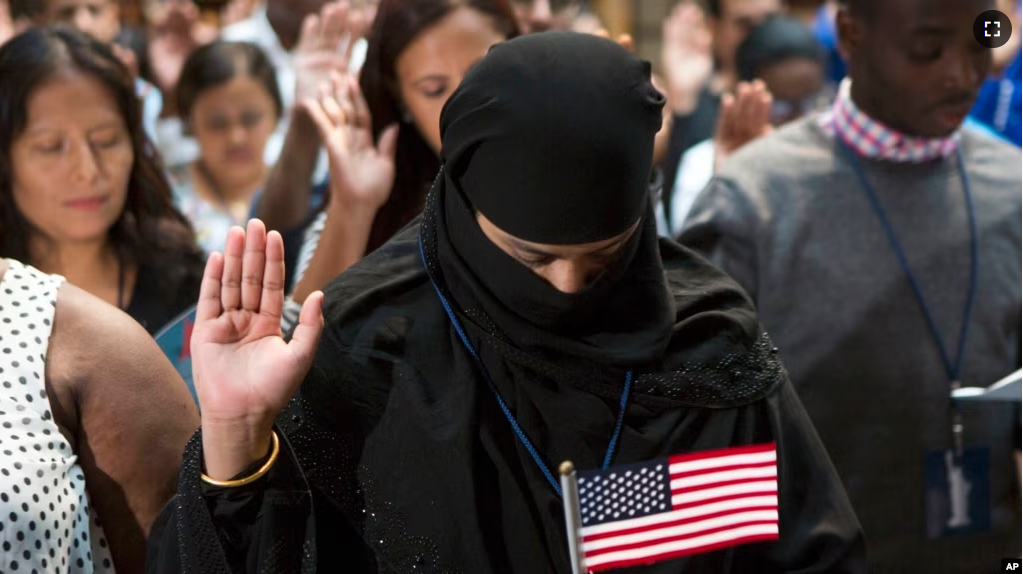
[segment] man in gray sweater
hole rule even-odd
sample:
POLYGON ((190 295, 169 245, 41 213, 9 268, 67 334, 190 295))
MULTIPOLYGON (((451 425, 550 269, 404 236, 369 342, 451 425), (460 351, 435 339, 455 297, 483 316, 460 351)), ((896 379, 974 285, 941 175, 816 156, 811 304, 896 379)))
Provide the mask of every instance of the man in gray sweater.
POLYGON ((1001 557, 1020 556, 1019 403, 951 403, 952 386, 986 386, 1021 367, 1021 175, 1023 160, 1018 149, 960 128, 990 65, 990 52, 972 36, 974 18, 994 6, 988 0, 851 0, 838 14, 838 30, 851 75, 829 113, 793 124, 738 151, 722 168, 695 204, 680 241, 706 254, 749 291, 842 478, 865 530, 872 572, 987 572, 999 567, 1001 557))

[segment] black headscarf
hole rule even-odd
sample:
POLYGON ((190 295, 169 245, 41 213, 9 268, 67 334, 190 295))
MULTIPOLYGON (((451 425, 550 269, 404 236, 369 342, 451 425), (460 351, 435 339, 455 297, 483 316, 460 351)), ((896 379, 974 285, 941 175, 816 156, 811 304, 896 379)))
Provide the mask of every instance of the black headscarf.
POLYGON ((447 103, 441 117, 443 169, 423 218, 424 247, 439 260, 442 277, 433 277, 471 320, 506 338, 518 349, 572 357, 605 365, 636 366, 659 357, 667 344, 674 314, 658 252, 657 237, 647 196, 654 137, 660 126, 663 97, 650 82, 650 66, 609 40, 581 34, 553 32, 522 37, 497 46, 463 81, 447 103), (476 223, 477 210, 508 234, 530 242, 565 245, 589 243, 613 238, 639 224, 612 265, 582 291, 570 294, 559 291, 492 243, 476 223))

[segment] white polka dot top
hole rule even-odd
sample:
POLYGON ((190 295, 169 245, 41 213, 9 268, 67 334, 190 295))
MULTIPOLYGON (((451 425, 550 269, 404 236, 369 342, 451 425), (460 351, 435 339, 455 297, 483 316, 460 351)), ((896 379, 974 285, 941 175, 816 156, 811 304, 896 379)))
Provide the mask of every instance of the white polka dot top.
POLYGON ((114 571, 108 546, 96 517, 91 511, 82 471, 75 453, 54 422, 46 392, 43 375, 58 289, 64 280, 8 259, 9 268, 0 281, 0 458, 0 573, 86 573, 114 571))

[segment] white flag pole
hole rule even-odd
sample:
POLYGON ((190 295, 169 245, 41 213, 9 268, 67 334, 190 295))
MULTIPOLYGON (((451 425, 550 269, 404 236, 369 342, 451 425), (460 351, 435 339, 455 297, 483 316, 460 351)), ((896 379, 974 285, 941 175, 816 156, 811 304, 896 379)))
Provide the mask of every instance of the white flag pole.
POLYGON ((564 510, 568 540, 572 574, 588 574, 584 562, 584 555, 582 551, 580 535, 581 519, 577 481, 574 466, 569 460, 561 464, 559 468, 564 510))

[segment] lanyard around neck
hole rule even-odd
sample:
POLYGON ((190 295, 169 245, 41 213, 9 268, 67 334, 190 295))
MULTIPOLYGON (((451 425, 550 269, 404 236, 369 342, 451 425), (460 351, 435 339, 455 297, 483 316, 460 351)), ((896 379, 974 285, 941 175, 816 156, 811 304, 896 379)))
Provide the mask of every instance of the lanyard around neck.
POLYGON ((882 206, 879 197, 867 178, 853 150, 836 138, 842 148, 848 156, 851 165, 859 178, 861 186, 885 232, 891 247, 899 262, 925 318, 929 329, 938 347, 943 364, 950 383, 954 387, 959 385, 977 286, 978 274, 978 248, 977 227, 969 179, 960 149, 955 151, 964 193, 968 220, 970 239, 970 262, 968 292, 962 315, 962 321, 956 353, 954 357, 950 356, 919 282, 914 275, 893 227, 882 206))
MULTIPOLYGON (((442 305, 463 345, 474 359, 488 386, 494 395, 500 408, 517 436, 558 496, 562 498, 562 491, 559 483, 530 440, 505 402, 482 360, 468 338, 449 302, 430 273, 426 260, 422 236, 419 236, 420 254, 428 275, 442 305)), ((632 382, 632 372, 630 369, 626 374, 614 430, 609 442, 603 463, 603 469, 607 469, 613 460, 614 452, 622 430, 626 408, 632 382)))

